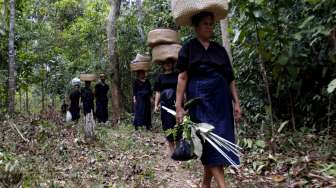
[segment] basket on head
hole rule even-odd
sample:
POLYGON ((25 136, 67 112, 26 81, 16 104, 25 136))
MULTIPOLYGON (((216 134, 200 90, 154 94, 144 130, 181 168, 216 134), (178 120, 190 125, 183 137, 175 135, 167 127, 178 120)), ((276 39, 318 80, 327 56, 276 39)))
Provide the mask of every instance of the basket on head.
POLYGON ((156 29, 154 30, 153 30, 148 33, 148 37, 147 42, 148 46, 152 48, 160 44, 175 44, 180 43, 179 39, 179 35, 178 32, 175 31, 170 29, 156 29))
POLYGON ((150 60, 151 60, 149 56, 140 54, 137 54, 136 57, 132 62, 132 63, 139 62, 150 62, 150 60))
POLYGON ((178 59, 178 55, 180 50, 182 46, 179 44, 163 44, 165 45, 160 45, 153 48, 152 53, 152 62, 159 64, 162 62, 166 61, 168 59, 174 59, 175 61, 178 59))
POLYGON ((85 81, 95 81, 96 79, 96 75, 94 74, 80 74, 80 80, 85 81))
POLYGON ((226 0, 171 0, 171 5, 173 18, 175 19, 177 25, 184 26, 191 26, 192 24, 192 19, 191 21, 192 16, 204 11, 212 12, 214 15, 214 21, 218 21, 227 17, 228 11, 228 1, 226 0))
POLYGON ((150 62, 134 62, 135 63, 131 63, 130 67, 132 72, 133 71, 142 71, 140 70, 145 71, 149 71, 150 69, 150 62))
POLYGON ((145 71, 149 71, 150 69, 150 61, 151 61, 149 56, 145 55, 137 54, 136 58, 132 61, 130 65, 131 71, 138 71, 142 70, 145 71))

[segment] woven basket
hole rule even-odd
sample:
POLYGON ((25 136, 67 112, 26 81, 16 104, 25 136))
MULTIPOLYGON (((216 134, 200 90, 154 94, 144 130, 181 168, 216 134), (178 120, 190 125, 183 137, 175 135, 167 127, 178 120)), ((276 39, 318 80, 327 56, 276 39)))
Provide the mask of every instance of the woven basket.
POLYGON ((152 61, 155 63, 159 64, 162 62, 167 60, 168 59, 172 59, 177 60, 178 58, 178 54, 182 46, 178 44, 168 44, 163 45, 160 45, 153 48, 152 53, 152 61))
POLYGON ((206 11, 214 13, 214 17, 215 21, 217 21, 223 19, 227 16, 228 12, 228 1, 226 0, 171 0, 171 5, 173 18, 175 19, 177 25, 184 26, 192 26, 191 17, 203 11, 206 11))
POLYGON ((138 62, 150 62, 150 57, 146 55, 138 54, 137 54, 135 59, 132 61, 133 63, 138 62))
POLYGON ((149 71, 150 69, 150 62, 134 62, 136 63, 131 63, 130 65, 131 71, 138 71, 142 70, 145 71, 149 71))
POLYGON ((85 81, 95 81, 96 79, 96 75, 94 74, 80 74, 80 80, 85 81))
POLYGON ((152 48, 160 44, 175 44, 180 43, 179 39, 179 35, 178 32, 175 31, 170 29, 157 29, 153 30, 148 33, 148 37, 147 42, 149 47, 150 46, 152 48))

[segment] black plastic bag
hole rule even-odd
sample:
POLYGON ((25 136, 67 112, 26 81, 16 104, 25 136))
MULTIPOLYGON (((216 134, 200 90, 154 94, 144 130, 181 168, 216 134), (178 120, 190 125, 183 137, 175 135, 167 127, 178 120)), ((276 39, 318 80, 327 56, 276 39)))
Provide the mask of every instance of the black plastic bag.
POLYGON ((193 151, 193 147, 192 142, 185 139, 181 139, 177 144, 175 149, 173 153, 171 158, 174 160, 179 161, 186 161, 197 158, 193 151))

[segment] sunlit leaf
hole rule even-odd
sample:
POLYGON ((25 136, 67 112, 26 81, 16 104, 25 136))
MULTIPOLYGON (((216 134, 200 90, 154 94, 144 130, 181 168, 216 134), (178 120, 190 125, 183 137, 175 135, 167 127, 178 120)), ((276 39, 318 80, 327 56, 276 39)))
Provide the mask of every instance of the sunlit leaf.
POLYGON ((333 80, 332 80, 328 86, 328 90, 327 88, 328 93, 333 93, 336 88, 336 79, 335 79, 333 80))
POLYGON ((281 175, 274 175, 271 177, 274 182, 278 183, 282 182, 286 180, 286 177, 281 175))
POLYGON ((266 146, 266 145, 265 141, 261 140, 257 140, 255 143, 255 145, 261 148, 265 148, 266 146))
POLYGON ((283 129, 289 122, 290 121, 286 121, 282 123, 281 124, 278 130, 277 131, 279 134, 283 129))
POLYGON ((307 18, 306 18, 304 22, 298 27, 301 29, 302 29, 311 21, 315 18, 315 16, 311 16, 307 18))

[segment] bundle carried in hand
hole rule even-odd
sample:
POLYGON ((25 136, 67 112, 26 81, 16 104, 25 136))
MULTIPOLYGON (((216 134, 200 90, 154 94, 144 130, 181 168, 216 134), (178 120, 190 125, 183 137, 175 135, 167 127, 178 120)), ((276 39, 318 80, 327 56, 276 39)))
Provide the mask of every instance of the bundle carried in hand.
POLYGON ((151 61, 149 56, 138 54, 137 54, 136 58, 132 61, 130 65, 131 71, 149 71, 150 69, 150 61, 151 61))
POLYGON ((177 25, 184 26, 191 26, 192 24, 191 17, 199 13, 204 11, 211 12, 214 14, 214 20, 217 21, 226 18, 228 11, 229 6, 228 5, 228 1, 226 0, 171 0, 171 5, 173 18, 175 19, 177 25))
POLYGON ((169 29, 156 29, 154 30, 149 32, 148 37, 148 42, 147 40, 148 45, 152 48, 152 62, 159 64, 167 60, 168 59, 173 59, 175 62, 178 58, 178 54, 181 48, 179 37, 179 35, 176 31, 169 29))
MULTIPOLYGON (((177 144, 176 148, 172 157, 175 160, 183 160, 181 161, 188 160, 196 158, 194 157, 200 158, 202 154, 202 143, 201 139, 209 143, 234 167, 237 168, 238 166, 230 156, 225 152, 231 152, 239 158, 242 154, 241 152, 242 148, 235 144, 213 133, 214 128, 215 127, 207 123, 196 123, 192 122, 189 116, 185 116, 182 124, 177 126, 183 126, 183 138, 177 144), (181 151, 176 152, 180 149, 181 151)), ((176 112, 164 106, 161 107, 172 115, 176 116, 176 112)))

